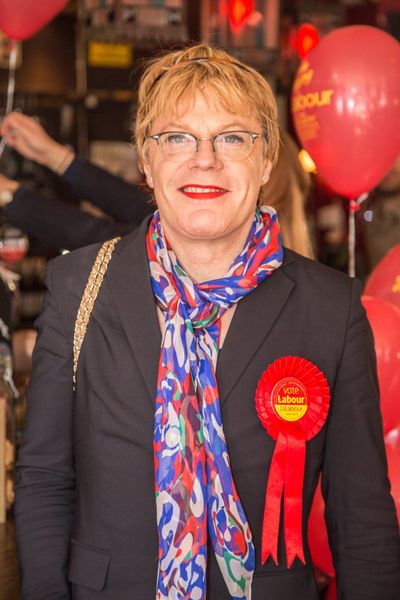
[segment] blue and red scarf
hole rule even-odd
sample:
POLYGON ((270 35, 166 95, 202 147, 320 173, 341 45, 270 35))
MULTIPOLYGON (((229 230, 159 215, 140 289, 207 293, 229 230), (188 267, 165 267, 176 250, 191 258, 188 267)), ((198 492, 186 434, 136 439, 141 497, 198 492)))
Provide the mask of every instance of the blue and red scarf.
POLYGON ((203 600, 206 594, 207 534, 211 539, 215 554, 230 595, 234 600, 251 598, 251 586, 255 563, 255 553, 250 528, 234 484, 223 428, 216 374, 221 318, 225 311, 251 292, 282 263, 282 249, 276 212, 270 207, 262 207, 256 214, 243 250, 223 278, 195 284, 183 269, 165 239, 158 212, 151 221, 147 237, 147 249, 153 291, 157 302, 165 317, 165 322, 159 366, 155 413, 154 441, 155 485, 159 542, 157 600, 203 600))

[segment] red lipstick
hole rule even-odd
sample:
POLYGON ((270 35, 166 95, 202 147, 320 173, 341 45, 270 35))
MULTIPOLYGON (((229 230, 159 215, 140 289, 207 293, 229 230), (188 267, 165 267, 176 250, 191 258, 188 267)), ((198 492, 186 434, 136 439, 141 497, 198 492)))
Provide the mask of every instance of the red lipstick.
POLYGON ((229 191, 225 189, 218 186, 212 185, 189 184, 178 188, 180 192, 189 198, 194 199, 198 199, 203 200, 212 199, 220 197, 229 191))

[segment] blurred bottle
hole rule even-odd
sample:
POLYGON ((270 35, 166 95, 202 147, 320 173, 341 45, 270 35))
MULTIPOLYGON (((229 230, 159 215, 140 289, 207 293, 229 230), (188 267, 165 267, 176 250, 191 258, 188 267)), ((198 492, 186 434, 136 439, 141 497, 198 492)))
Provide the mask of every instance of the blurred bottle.
POLYGON ((29 242, 27 236, 22 231, 3 220, 0 229, 0 260, 12 267, 13 266, 24 258, 29 248, 29 242))

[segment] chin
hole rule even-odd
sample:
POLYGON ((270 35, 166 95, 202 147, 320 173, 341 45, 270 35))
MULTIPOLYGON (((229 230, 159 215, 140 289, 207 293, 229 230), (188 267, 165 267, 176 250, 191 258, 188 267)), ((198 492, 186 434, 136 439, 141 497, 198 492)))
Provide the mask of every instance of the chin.
POLYGON ((201 239, 213 239, 224 236, 229 228, 229 225, 224 218, 218 217, 213 213, 206 211, 201 211, 201 214, 192 214, 184 218, 179 219, 179 226, 181 230, 187 237, 201 239))

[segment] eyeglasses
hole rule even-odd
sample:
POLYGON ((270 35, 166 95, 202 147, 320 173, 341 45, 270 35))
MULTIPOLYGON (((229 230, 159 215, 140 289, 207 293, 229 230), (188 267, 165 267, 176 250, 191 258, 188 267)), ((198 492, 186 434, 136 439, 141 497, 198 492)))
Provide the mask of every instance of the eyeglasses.
POLYGON ((157 143, 164 156, 170 160, 181 161, 189 159, 198 151, 200 141, 211 141, 212 147, 217 157, 222 160, 230 160, 235 161, 244 159, 248 156, 255 141, 262 136, 261 134, 245 131, 231 131, 223 132, 211 137, 197 137, 190 133, 170 131, 172 132, 164 132, 148 136, 146 139, 154 139, 157 143))

